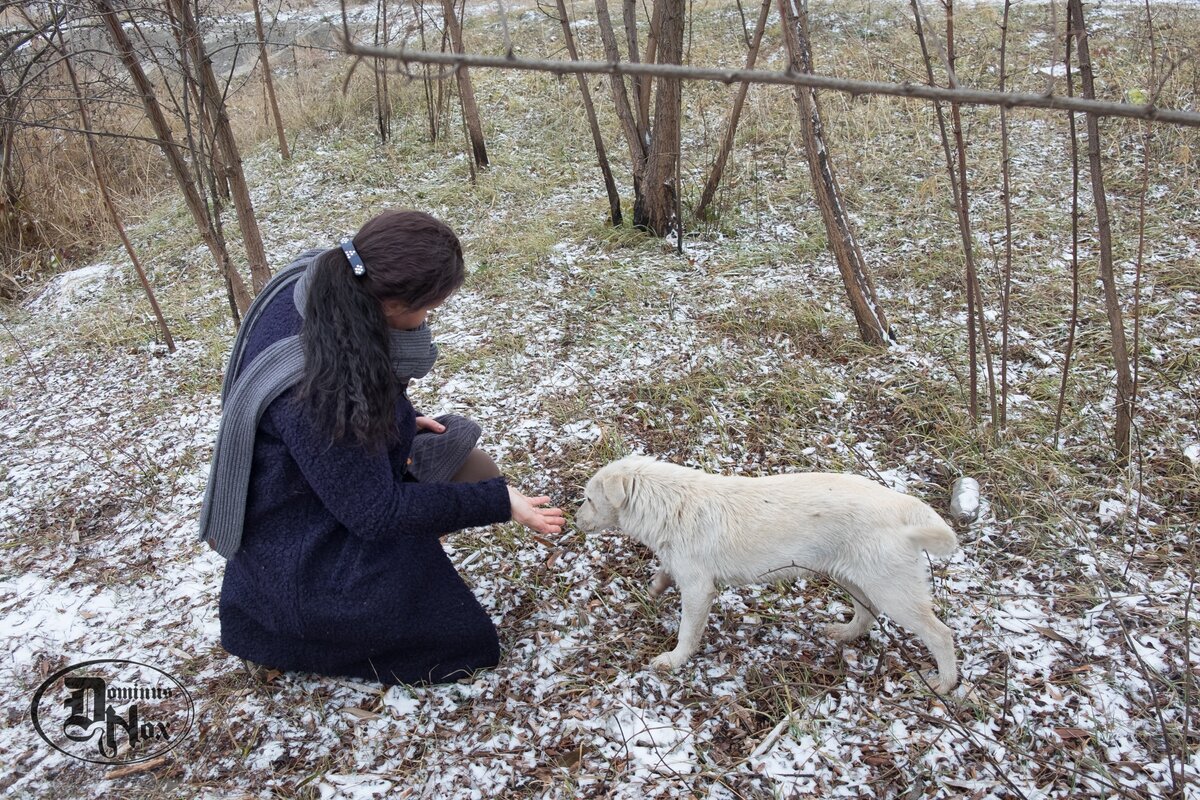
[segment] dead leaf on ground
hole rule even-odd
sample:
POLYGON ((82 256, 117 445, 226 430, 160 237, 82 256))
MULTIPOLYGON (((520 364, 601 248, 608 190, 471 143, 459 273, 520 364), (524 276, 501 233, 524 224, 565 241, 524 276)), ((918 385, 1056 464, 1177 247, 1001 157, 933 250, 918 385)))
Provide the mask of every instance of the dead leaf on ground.
POLYGON ((380 714, 364 709, 356 707, 348 707, 342 709, 342 713, 361 721, 368 721, 382 718, 380 714))
POLYGON ((1051 628, 1039 626, 1030 626, 1033 630, 1050 639, 1067 645, 1078 650, 1076 643, 1051 628))
POLYGON ((1092 734, 1088 731, 1080 728, 1070 727, 1055 727, 1054 730, 1057 735, 1065 741, 1076 740, 1085 740, 1091 738, 1092 734))

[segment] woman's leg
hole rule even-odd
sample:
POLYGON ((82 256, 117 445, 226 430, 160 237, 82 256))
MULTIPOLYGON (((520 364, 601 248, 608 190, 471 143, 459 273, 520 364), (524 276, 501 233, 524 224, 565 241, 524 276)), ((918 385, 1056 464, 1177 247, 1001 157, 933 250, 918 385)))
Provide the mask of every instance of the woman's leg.
POLYGON ((451 479, 451 482, 478 482, 501 476, 500 470, 490 456, 479 448, 474 448, 468 455, 463 464, 451 479))

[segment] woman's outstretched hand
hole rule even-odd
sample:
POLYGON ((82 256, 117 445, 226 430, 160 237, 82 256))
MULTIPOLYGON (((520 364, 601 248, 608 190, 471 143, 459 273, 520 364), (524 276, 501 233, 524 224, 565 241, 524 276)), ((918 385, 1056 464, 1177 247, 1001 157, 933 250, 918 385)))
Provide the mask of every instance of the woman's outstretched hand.
POLYGON ((553 507, 545 507, 550 501, 549 496, 527 497, 510 486, 508 489, 513 520, 519 522, 537 533, 548 534, 560 534, 566 519, 561 509, 553 507))

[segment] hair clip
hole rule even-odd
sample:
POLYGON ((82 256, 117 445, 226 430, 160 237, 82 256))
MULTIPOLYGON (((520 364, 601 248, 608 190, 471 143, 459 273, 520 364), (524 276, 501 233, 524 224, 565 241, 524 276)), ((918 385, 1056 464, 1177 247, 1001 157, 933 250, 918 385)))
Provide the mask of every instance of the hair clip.
POLYGON ((339 243, 351 266, 354 275, 361 278, 366 272, 365 265, 361 257, 357 252, 354 246, 353 240, 349 237, 343 237, 339 243))

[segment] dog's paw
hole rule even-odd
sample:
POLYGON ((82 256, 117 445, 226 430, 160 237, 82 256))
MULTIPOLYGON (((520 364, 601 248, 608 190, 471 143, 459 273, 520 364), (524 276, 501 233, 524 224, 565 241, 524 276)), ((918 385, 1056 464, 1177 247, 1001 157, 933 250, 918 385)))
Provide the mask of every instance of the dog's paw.
POLYGON ((651 583, 648 592, 650 599, 656 599, 659 597, 670 587, 674 584, 674 580, 665 569, 660 569, 656 574, 651 583))
POLYGON ((839 642, 846 643, 859 638, 864 634, 860 626, 849 623, 836 623, 825 626, 825 632, 828 637, 839 642))
POLYGON ((957 684, 957 677, 953 676, 943 679, 938 672, 930 672, 925 674, 926 681, 931 689, 935 692, 941 694, 945 694, 951 691, 957 684))
POLYGON ((673 671, 679 667, 685 659, 676 657, 673 652, 668 652, 659 655, 652 660, 650 665, 654 670, 662 672, 669 672, 673 671))

